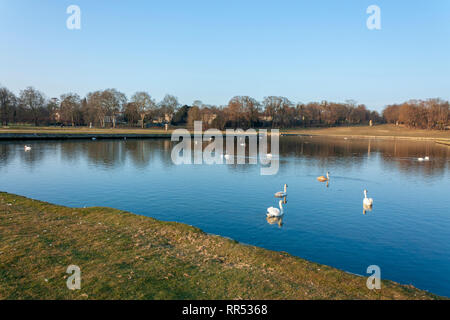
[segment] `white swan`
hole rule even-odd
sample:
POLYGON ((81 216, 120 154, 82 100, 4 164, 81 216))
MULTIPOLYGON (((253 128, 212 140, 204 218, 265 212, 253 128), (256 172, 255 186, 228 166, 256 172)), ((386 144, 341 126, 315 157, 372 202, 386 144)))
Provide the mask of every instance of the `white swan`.
POLYGON ((267 217, 278 217, 283 216, 284 213, 282 203, 284 201, 280 200, 279 203, 279 205, 280 209, 272 207, 269 207, 267 210, 267 217))
POLYGON ((364 193, 363 206, 370 207, 372 207, 373 203, 373 199, 371 198, 367 198, 367 190, 364 190, 364 193))
POLYGON ((266 155, 266 159, 267 158, 271 159, 272 158, 272 154, 271 153, 267 153, 266 155))
POLYGON ((24 149, 24 151, 31 151, 31 146, 26 146, 25 144, 24 149))
POLYGON ((424 161, 424 158, 421 157, 416 160, 420 161, 424 161))
POLYGON ((429 161, 430 159, 427 155, 424 159, 425 161, 429 161))
POLYGON ((96 138, 94 137, 90 138, 93 140, 96 140, 96 138))
POLYGON ((275 193, 275 197, 278 197, 279 198, 287 196, 287 184, 284 184, 284 191, 280 191, 275 193))
POLYGON ((224 155, 225 159, 229 159, 232 157, 228 154, 226 154, 224 155))

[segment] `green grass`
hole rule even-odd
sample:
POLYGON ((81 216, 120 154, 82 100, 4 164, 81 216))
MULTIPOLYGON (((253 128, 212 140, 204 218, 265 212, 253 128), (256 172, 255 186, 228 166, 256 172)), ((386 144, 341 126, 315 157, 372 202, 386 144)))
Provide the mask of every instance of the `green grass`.
POLYGON ((369 291, 366 286, 366 278, 349 274, 334 268, 310 262, 287 254, 241 244, 235 241, 207 234, 196 228, 179 223, 165 222, 109 208, 70 208, 51 204, 7 193, 0 193, 0 299, 433 299, 438 297, 410 286, 405 286, 389 281, 383 281, 381 290, 369 291), (81 268, 81 290, 69 291, 66 286, 66 269, 71 263, 81 268))

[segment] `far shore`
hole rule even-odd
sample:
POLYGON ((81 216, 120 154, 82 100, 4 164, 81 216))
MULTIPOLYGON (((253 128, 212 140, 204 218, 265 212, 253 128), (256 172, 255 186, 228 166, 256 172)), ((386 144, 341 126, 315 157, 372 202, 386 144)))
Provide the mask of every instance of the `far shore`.
POLYGON ((166 222, 110 208, 101 207, 83 208, 71 208, 43 202, 12 194, 0 192, 0 299, 232 299, 439 299, 444 298, 408 285, 403 285, 384 279, 379 290, 369 290, 366 285, 367 278, 299 258, 286 253, 267 250, 215 235, 207 234, 199 229, 182 223, 166 222), (69 265, 77 265, 81 271, 81 290, 69 290, 66 285, 68 275, 66 271, 69 265))
MULTIPOLYGON (((45 127, 23 126, 13 126, 9 127, 0 127, 0 140, 40 140, 63 139, 89 139, 93 138, 104 139, 119 139, 127 138, 134 139, 161 138, 170 138, 172 133, 175 128, 172 127, 167 131, 161 128, 139 129, 141 128, 98 128, 76 127, 45 127)), ((450 130, 441 131, 437 130, 412 129, 401 126, 382 124, 384 125, 364 126, 351 126, 319 128, 303 128, 281 129, 279 134, 289 136, 323 136, 336 137, 359 138, 394 139, 421 140, 430 140, 435 141, 444 145, 449 145, 450 141, 450 130)), ((270 127, 267 132, 270 134, 270 127)))

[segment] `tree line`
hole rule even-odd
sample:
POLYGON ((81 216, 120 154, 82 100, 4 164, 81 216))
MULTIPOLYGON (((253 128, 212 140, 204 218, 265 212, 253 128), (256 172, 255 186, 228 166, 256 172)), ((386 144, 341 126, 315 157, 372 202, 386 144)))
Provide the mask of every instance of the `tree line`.
POLYGON ((383 111, 383 116, 387 123, 403 124, 411 128, 434 129, 439 129, 441 130, 449 127, 450 123, 450 111, 449 102, 441 99, 429 99, 427 100, 411 100, 401 104, 388 105, 383 111))
POLYGON ((436 129, 444 129, 450 122, 449 102, 438 99, 432 99, 424 101, 410 101, 400 105, 391 105, 386 107, 381 114, 351 100, 341 103, 327 101, 303 103, 295 103, 283 96, 269 96, 260 101, 248 96, 236 96, 230 99, 227 105, 219 106, 205 104, 198 100, 189 105, 181 105, 175 96, 168 94, 159 102, 155 101, 148 92, 140 91, 135 93, 128 99, 125 94, 115 89, 108 89, 89 92, 84 98, 75 93, 66 93, 57 98, 48 98, 41 92, 32 87, 21 90, 18 96, 5 87, 0 87, 0 121, 2 125, 22 123, 30 123, 36 125, 58 125, 112 127, 121 126, 140 127, 159 126, 165 124, 191 127, 194 121, 202 120, 206 127, 222 129, 228 128, 273 127, 279 128, 354 125, 371 123, 400 123, 412 127, 436 129))

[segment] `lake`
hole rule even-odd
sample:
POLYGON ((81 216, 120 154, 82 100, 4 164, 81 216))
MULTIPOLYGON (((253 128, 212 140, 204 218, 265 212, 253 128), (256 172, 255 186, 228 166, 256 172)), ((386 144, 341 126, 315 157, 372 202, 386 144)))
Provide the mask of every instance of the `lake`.
POLYGON ((232 238, 240 242, 280 251, 365 276, 368 265, 379 265, 382 278, 413 285, 440 295, 450 296, 450 147, 422 141, 309 137, 280 137, 280 166, 277 175, 261 176, 259 165, 174 165, 171 159, 172 141, 165 139, 129 140, 102 140, 32 141, 0 142, 0 190, 66 206, 108 206, 167 221, 176 221, 196 226, 207 232, 232 238), (274 193, 282 190, 284 183, 288 184, 288 194, 283 221, 267 221, 266 216, 267 207, 279 205, 274 193), (363 212, 362 204, 364 188, 374 200, 373 211, 363 212), (330 172, 330 184, 317 182, 316 177, 330 172), (430 156, 430 161, 419 162, 416 158, 430 156), (32 145, 31 152, 24 152, 24 144, 32 145))

